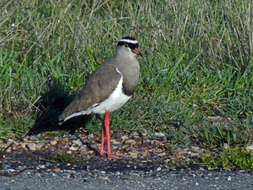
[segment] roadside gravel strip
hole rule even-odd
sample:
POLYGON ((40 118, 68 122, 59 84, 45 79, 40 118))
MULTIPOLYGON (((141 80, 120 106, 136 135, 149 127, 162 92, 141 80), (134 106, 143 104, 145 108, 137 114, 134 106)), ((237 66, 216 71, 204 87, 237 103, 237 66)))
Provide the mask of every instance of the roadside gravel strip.
POLYGON ((196 157, 199 158, 203 149, 199 147, 192 146, 184 148, 177 147, 174 151, 170 151, 166 138, 155 139, 137 134, 118 134, 116 133, 112 135, 113 149, 116 154, 123 156, 119 159, 108 160, 105 158, 101 158, 97 152, 99 148, 99 137, 89 135, 82 132, 80 139, 70 135, 66 135, 62 137, 49 136, 45 134, 23 138, 22 141, 12 140, 10 145, 1 143, 0 156, 0 190, 64 190, 70 189, 79 190, 84 189, 123 190, 127 189, 134 190, 150 189, 161 190, 165 189, 174 190, 239 190, 253 190, 253 171, 249 172, 241 170, 208 170, 201 167, 194 166, 185 168, 169 169, 166 168, 166 163, 169 158, 174 159, 180 159, 196 157), (60 153, 64 155, 59 157, 51 157, 60 153), (68 154, 71 157, 63 157, 68 154))
POLYGON ((0 177, 0 190, 46 190, 52 189, 56 190, 69 189, 81 190, 85 189, 89 190, 94 189, 113 190, 111 189, 123 190, 132 189, 130 190, 151 189, 161 190, 166 189, 175 190, 179 189, 186 190, 208 190, 212 189, 233 190, 253 190, 253 173, 249 173, 244 171, 210 171, 202 169, 191 169, 180 169, 172 171, 166 170, 168 169, 145 171, 141 170, 117 171, 110 172, 110 171, 95 170, 91 171, 83 170, 78 171, 72 170, 62 170, 58 172, 52 172, 52 170, 37 171, 33 170, 27 170, 18 176, 12 177, 0 177))

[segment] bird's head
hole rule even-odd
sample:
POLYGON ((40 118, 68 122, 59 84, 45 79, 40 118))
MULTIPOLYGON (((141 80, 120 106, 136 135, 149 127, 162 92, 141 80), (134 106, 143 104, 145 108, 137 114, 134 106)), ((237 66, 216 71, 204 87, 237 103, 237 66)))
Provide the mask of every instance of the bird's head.
POLYGON ((142 55, 139 50, 138 47, 138 42, 135 38, 131 37, 124 37, 118 41, 117 49, 117 53, 122 53, 127 55, 136 57, 138 55, 142 56, 142 55))

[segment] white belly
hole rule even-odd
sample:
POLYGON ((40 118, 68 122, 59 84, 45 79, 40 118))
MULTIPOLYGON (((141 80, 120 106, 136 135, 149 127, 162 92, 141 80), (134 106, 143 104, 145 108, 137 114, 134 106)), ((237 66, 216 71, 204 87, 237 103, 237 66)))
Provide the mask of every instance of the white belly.
POLYGON ((106 112, 108 110, 111 112, 116 110, 118 109, 126 103, 131 97, 132 96, 128 96, 123 93, 123 77, 121 74, 121 77, 117 86, 110 96, 102 102, 100 103, 96 103, 91 106, 87 109, 83 111, 75 113, 65 118, 64 121, 65 121, 71 118, 81 115, 85 115, 89 114, 93 112, 94 113, 102 114, 106 112))
POLYGON ((126 103, 131 97, 124 94, 122 89, 123 89, 122 85, 123 81, 123 77, 122 76, 116 88, 108 98, 104 101, 99 104, 95 105, 93 105, 91 109, 92 111, 92 112, 101 114, 106 112, 106 110, 114 111, 118 109, 126 103))

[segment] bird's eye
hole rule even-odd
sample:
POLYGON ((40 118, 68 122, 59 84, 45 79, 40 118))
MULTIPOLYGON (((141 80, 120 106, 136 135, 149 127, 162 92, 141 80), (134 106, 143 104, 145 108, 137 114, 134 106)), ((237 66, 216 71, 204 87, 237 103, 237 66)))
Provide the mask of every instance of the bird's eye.
POLYGON ((128 44, 123 45, 126 47, 129 47, 128 44))

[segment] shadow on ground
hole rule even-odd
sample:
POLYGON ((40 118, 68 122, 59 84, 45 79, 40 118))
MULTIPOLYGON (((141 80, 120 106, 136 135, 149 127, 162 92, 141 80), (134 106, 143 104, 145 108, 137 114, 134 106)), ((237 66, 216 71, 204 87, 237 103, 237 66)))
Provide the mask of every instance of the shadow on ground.
POLYGON ((67 105, 73 100, 74 96, 75 95, 69 95, 69 94, 60 83, 56 80, 50 80, 47 86, 47 90, 40 98, 35 104, 35 106, 40 113, 39 113, 33 126, 26 135, 30 136, 31 135, 36 135, 43 132, 50 131, 59 131, 64 130, 69 132, 72 134, 78 129, 81 127, 85 127, 86 123, 90 120, 90 116, 79 116, 81 117, 71 119, 61 125, 58 125, 58 117, 67 105))

